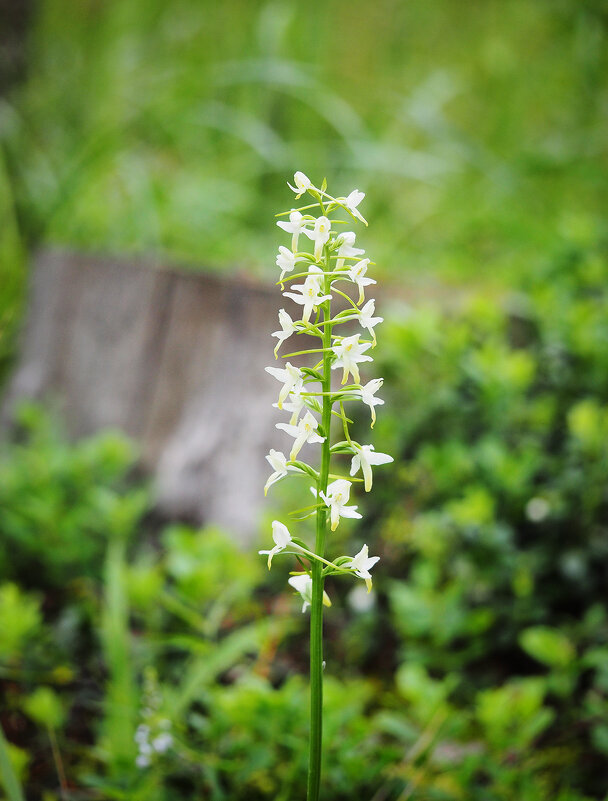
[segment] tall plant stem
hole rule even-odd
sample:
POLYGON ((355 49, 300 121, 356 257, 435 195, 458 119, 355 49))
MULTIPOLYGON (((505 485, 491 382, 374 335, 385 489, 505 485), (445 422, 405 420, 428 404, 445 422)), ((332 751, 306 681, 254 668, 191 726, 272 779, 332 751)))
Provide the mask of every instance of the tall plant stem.
MULTIPOLYGON (((320 788, 322 747, 323 662, 323 604, 324 578, 322 574, 322 564, 314 559, 312 566, 312 595, 310 625, 310 742, 307 790, 307 801, 318 801, 320 788)), ((322 445, 321 465, 317 488, 318 493, 327 491, 330 461, 330 429, 332 405, 331 393, 331 324, 323 326, 323 346, 324 350, 322 390, 323 392, 322 425, 325 435, 325 440, 322 445)), ((315 551, 319 556, 324 557, 326 529, 327 525, 327 507, 323 506, 317 509, 316 526, 316 542, 315 551)), ((331 319, 331 301, 327 301, 323 306, 324 322, 331 319)), ((330 279, 326 275, 324 293, 329 295, 330 279)))

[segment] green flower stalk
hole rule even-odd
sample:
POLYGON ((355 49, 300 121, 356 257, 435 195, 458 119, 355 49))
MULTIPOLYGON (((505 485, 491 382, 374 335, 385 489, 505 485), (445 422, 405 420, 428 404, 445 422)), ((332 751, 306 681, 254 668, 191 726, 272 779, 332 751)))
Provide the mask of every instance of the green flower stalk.
POLYGON ((370 408, 372 429, 376 419, 375 407, 384 402, 375 395, 384 381, 379 377, 362 384, 358 365, 374 361, 367 352, 377 344, 374 329, 383 319, 375 316, 375 300, 365 302, 365 289, 377 282, 366 275, 370 262, 362 249, 354 247, 356 235, 353 231, 336 232, 334 226, 349 223, 341 216, 368 225, 357 208, 366 195, 356 189, 346 197, 333 197, 326 192, 326 181, 319 189, 302 172, 295 173, 292 187, 297 199, 308 192, 313 202, 280 214, 277 225, 291 236, 291 250, 281 244, 276 261, 282 294, 301 308, 301 317, 294 319, 284 308, 279 311, 280 330, 273 333, 277 340, 275 358, 286 339, 303 334, 319 338, 321 346, 287 353, 285 359, 314 353, 319 361, 301 369, 287 361, 283 368, 269 367, 265 370, 282 384, 275 407, 290 414, 290 419, 275 426, 294 439, 288 456, 273 449, 266 457, 273 470, 264 487, 265 495, 271 486, 292 474, 311 479, 314 503, 289 514, 296 520, 316 517, 314 546, 293 535, 285 524, 275 520, 272 525, 273 548, 259 552, 267 556, 269 569, 275 556, 286 553, 296 557, 302 570, 293 571, 288 582, 301 596, 303 613, 310 606, 310 737, 307 800, 318 801, 321 781, 323 677, 323 606, 332 606, 324 585, 327 576, 348 575, 365 581, 369 592, 372 586, 371 570, 380 557, 370 557, 367 544, 355 556, 341 555, 328 560, 325 553, 328 534, 335 531, 343 518, 362 518, 356 506, 349 503, 354 481, 363 484, 365 491, 371 491, 373 480, 372 467, 394 461, 390 455, 375 452, 373 445, 362 445, 351 438, 345 404, 358 400, 370 408), (305 444, 319 444, 321 452, 318 468, 297 459, 305 444), (332 471, 332 457, 351 456, 350 477, 332 471), (339 419, 344 439, 331 443, 332 415, 339 419), (362 340, 361 333, 342 335, 343 325, 358 325, 371 338, 362 340), (341 384, 332 388, 333 370, 341 370, 341 384), (310 240, 311 250, 300 249, 301 235, 310 240), (331 302, 338 299, 345 308, 336 313, 331 302), (354 284, 356 300, 342 289, 354 284), (314 217, 312 209, 321 213, 314 217))

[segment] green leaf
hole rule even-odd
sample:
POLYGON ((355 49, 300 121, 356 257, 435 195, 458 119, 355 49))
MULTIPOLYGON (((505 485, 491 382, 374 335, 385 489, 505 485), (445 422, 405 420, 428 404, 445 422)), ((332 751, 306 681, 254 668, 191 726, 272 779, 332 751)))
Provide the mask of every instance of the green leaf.
POLYGON ((36 689, 24 702, 23 707, 26 714, 36 722, 51 729, 57 729, 61 727, 65 720, 65 713, 63 706, 59 697, 51 688, 42 686, 36 689))
POLYGON ((24 801, 24 793, 12 763, 9 752, 9 745, 6 740, 1 725, 0 727, 0 778, 9 801, 24 801))
POLYGON ((351 444, 345 440, 334 444, 330 449, 330 453, 354 453, 355 451, 351 444))
POLYGON ((318 472, 313 468, 309 465, 303 462, 294 460, 288 462, 288 465, 294 466, 301 471, 311 476, 314 480, 318 480, 319 476, 318 472))
POLYGON ((311 368, 304 367, 300 368, 300 369, 303 374, 309 376, 318 381, 323 381, 323 376, 319 372, 311 368))
POLYGON ((551 667, 563 668, 569 665, 575 657, 575 649, 568 637, 559 630, 541 626, 524 629, 519 638, 519 643, 523 650, 538 661, 551 667))

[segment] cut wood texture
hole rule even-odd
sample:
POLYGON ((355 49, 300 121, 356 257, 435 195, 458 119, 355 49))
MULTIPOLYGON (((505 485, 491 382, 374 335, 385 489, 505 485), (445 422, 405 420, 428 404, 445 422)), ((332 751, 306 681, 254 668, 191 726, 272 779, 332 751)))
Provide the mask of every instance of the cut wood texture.
POLYGON ((263 368, 274 363, 272 331, 276 329, 277 312, 282 300, 277 289, 240 280, 156 268, 147 263, 45 251, 36 257, 31 282, 28 311, 17 368, 4 398, 3 421, 9 425, 16 403, 24 398, 47 402, 60 410, 70 436, 78 438, 107 427, 119 428, 140 444, 141 465, 154 479, 160 511, 172 517, 217 524, 246 540, 256 533, 263 499, 263 486, 270 470, 264 458, 270 447, 285 450, 289 443, 274 425, 283 418, 272 407, 279 385, 263 368))

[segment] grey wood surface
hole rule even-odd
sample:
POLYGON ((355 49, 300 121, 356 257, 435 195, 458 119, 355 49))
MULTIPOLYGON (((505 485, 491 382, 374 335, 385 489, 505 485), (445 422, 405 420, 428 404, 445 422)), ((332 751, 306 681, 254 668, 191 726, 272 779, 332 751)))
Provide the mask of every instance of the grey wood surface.
POLYGON ((274 363, 271 331, 276 330, 281 294, 269 286, 169 269, 158 269, 140 262, 45 250, 35 258, 17 368, 5 394, 2 415, 5 426, 9 425, 16 402, 28 398, 46 402, 58 409, 72 438, 85 436, 105 427, 119 428, 139 443, 143 468, 153 477, 160 510, 169 515, 220 525, 246 539, 255 533, 264 499, 262 488, 270 471, 264 457, 270 447, 286 447, 284 436, 273 427, 282 418, 273 407, 279 384, 263 368, 274 363))

